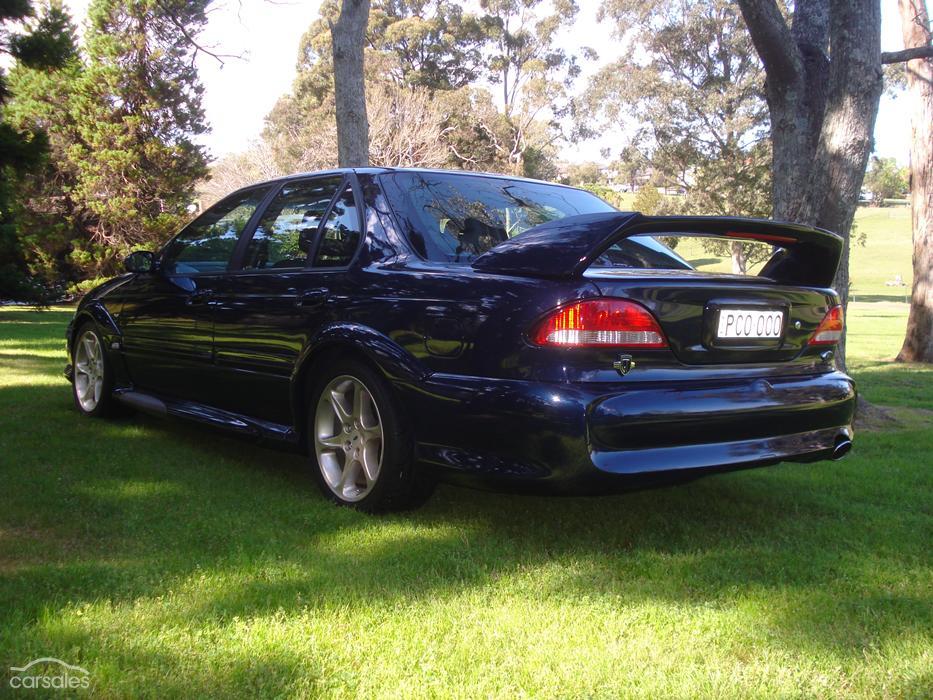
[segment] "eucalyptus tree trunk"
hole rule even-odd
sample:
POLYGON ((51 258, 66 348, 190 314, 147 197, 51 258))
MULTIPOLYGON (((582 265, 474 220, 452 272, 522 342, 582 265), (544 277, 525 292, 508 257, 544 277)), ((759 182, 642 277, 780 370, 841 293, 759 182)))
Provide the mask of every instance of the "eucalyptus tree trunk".
POLYGON ((742 275, 747 274, 747 263, 746 250, 744 244, 738 241, 732 241, 731 246, 732 273, 742 275))
POLYGON ((338 163, 340 167, 364 167, 369 165, 369 128, 366 107, 364 73, 364 43, 370 8, 370 0, 342 0, 340 14, 336 22, 331 24, 338 151, 338 163))
MULTIPOLYGON (((911 59, 907 64, 907 79, 911 121, 911 143, 910 166, 913 243, 913 287, 906 336, 897 360, 916 362, 933 362, 933 57, 911 59)), ((932 42, 929 14, 924 0, 898 0, 905 48, 930 47, 932 42)))
MULTIPOLYGON (((850 231, 872 143, 872 136, 882 90, 882 58, 880 48, 880 0, 798 0, 789 26, 776 0, 739 0, 743 16, 766 71, 766 94, 770 110, 773 157, 773 217, 818 226, 838 233, 844 240, 843 256, 834 284, 845 306, 847 302, 849 282, 848 265, 850 231)), ((845 339, 836 351, 840 367, 845 367, 845 339)))

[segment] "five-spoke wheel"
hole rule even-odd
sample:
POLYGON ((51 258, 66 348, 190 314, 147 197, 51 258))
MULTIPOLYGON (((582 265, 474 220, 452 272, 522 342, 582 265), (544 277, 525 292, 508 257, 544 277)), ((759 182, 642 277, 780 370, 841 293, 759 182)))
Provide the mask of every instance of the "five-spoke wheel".
POLYGON ((103 403, 109 398, 105 393, 107 389, 107 369, 102 345, 99 336, 90 326, 86 326, 80 333, 73 349, 73 361, 74 373, 73 380, 75 401, 80 410, 87 414, 97 414, 103 403))
POLYGON ((348 502, 358 502, 369 493, 379 478, 383 451, 383 428, 378 408, 370 391, 360 379, 349 375, 340 375, 330 381, 320 395, 314 420, 316 456, 326 484, 339 498, 348 502))
POLYGON ((369 512, 381 512, 407 508, 422 503, 433 491, 433 482, 417 470, 413 459, 414 447, 409 426, 392 388, 386 379, 369 365, 358 361, 336 359, 331 363, 321 362, 320 369, 311 388, 308 416, 309 447, 313 447, 315 477, 323 493, 336 503, 369 512))

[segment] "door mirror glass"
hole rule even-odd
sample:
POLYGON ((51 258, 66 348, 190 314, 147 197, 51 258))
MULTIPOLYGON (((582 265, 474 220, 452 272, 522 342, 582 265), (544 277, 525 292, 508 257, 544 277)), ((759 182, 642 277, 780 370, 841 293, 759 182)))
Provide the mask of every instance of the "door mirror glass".
POLYGON ((125 258, 124 263, 124 267, 127 272, 134 273, 146 273, 153 272, 155 268, 155 257, 153 253, 149 251, 135 251, 125 258))

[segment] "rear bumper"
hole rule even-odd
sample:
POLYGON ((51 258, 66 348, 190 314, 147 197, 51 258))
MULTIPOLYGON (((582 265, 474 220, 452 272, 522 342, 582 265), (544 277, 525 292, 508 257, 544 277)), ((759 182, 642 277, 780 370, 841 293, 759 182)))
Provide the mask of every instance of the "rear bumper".
POLYGON ((765 379, 642 384, 551 384, 435 374, 423 383, 398 387, 413 422, 419 459, 455 479, 492 482, 495 487, 511 483, 562 490, 599 489, 625 485, 647 475, 698 470, 735 469, 787 461, 810 461, 832 457, 835 446, 851 439, 856 393, 853 381, 840 371, 814 375, 765 379))

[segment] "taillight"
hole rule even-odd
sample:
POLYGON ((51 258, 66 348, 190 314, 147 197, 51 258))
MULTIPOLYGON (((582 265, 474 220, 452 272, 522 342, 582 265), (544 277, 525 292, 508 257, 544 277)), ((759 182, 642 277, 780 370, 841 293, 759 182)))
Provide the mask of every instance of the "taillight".
POLYGON ((832 345, 837 343, 841 340, 844 328, 844 322, 842 306, 833 306, 826 314, 821 322, 808 341, 808 345, 832 345))
POLYGON ((595 299, 582 301, 556 309, 535 326, 529 336, 536 345, 564 347, 615 347, 638 348, 667 348, 667 342, 657 322, 651 313, 637 303, 619 299, 595 299))

